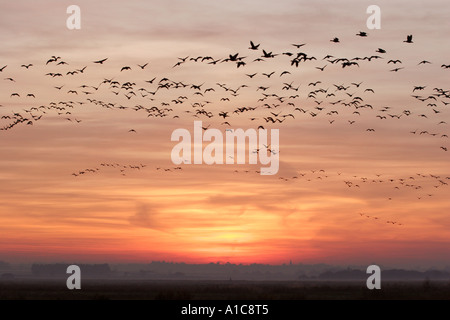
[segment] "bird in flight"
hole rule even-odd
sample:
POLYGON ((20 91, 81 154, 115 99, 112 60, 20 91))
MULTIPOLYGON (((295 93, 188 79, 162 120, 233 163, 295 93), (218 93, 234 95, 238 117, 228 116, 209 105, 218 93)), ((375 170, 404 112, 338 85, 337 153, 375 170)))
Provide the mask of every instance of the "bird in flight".
POLYGON ((266 73, 262 73, 262 75, 264 75, 268 77, 269 79, 275 72, 274 71, 268 74, 266 73))
POLYGON ((275 55, 271 53, 273 52, 266 52, 263 48, 263 56, 261 57, 266 58, 274 58, 275 56, 275 55))
POLYGON ((104 62, 109 58, 106 58, 101 60, 95 61, 92 63, 103 64, 103 62, 104 62))
POLYGON ((413 43, 412 38, 414 37, 411 35, 407 35, 407 40, 405 40, 402 42, 409 43, 413 43))
POLYGON ((427 87, 425 86, 414 86, 413 91, 414 92, 417 90, 423 90, 427 87))
POLYGON ((46 63, 46 65, 52 62, 54 62, 58 61, 58 59, 62 58, 60 57, 52 56, 46 63))
POLYGON ((250 40, 250 45, 249 49, 254 50, 258 50, 258 49, 260 45, 260 44, 255 45, 252 40, 251 42, 250 40))

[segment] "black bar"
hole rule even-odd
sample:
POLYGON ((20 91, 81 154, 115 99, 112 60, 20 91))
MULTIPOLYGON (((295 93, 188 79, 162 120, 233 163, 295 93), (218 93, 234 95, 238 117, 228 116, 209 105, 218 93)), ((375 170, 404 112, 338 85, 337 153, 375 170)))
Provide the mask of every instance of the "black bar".
POLYGON ((341 301, 337 300, 285 301, 272 301, 238 300, 226 301, 220 300, 190 301, 146 301, 142 300, 134 301, 93 301, 89 300, 71 301, 0 301, 0 307, 3 313, 7 312, 16 318, 25 319, 39 315, 49 318, 61 319, 67 316, 78 318, 109 317, 129 319, 133 319, 137 316, 142 319, 194 319, 300 319, 321 318, 329 316, 360 319, 368 317, 392 318, 397 317, 403 319, 424 312, 430 316, 444 313, 450 306, 450 300, 431 301, 367 300, 360 301, 352 300, 341 301), (214 307, 212 317, 210 311, 214 307), (189 310, 188 314, 182 313, 189 310))

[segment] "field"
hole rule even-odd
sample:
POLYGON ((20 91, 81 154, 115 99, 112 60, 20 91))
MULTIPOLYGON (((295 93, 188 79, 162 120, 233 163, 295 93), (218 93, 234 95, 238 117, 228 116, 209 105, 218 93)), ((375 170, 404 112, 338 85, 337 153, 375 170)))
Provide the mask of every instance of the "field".
POLYGON ((450 300, 450 283, 446 281, 383 282, 381 290, 370 290, 366 288, 365 283, 342 281, 304 281, 300 282, 274 281, 185 281, 163 280, 159 281, 151 280, 84 280, 81 290, 68 290, 64 279, 40 280, 16 279, 14 280, 0 282, 0 300, 325 300, 414 300, 418 299, 450 300))

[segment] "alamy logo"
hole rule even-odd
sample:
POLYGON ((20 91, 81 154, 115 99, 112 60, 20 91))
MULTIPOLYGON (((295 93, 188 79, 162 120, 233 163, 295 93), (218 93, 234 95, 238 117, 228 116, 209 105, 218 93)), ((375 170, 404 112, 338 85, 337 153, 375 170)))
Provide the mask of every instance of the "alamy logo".
POLYGON ((71 274, 68 278, 66 282, 66 285, 69 290, 77 289, 80 290, 81 288, 81 270, 79 266, 75 265, 70 265, 67 269, 66 274, 71 274))
POLYGON ((81 29, 81 10, 79 6, 76 5, 72 5, 67 8, 67 14, 71 14, 67 19, 66 21, 66 25, 69 30, 77 30, 81 29))
POLYGON ((202 127, 202 121, 194 121, 193 141, 189 130, 181 128, 174 130, 171 136, 171 141, 179 141, 179 143, 173 147, 171 154, 172 162, 177 165, 182 164, 200 164, 204 163, 209 165, 214 164, 247 164, 246 150, 248 154, 248 164, 258 164, 258 158, 261 165, 267 165, 267 167, 261 167, 260 175, 273 175, 277 173, 279 169, 279 129, 248 129, 244 131, 243 129, 226 129, 224 138, 222 131, 215 129, 211 129, 202 127), (210 143, 203 148, 203 141, 210 143), (268 140, 268 131, 270 131, 270 143, 268 140))

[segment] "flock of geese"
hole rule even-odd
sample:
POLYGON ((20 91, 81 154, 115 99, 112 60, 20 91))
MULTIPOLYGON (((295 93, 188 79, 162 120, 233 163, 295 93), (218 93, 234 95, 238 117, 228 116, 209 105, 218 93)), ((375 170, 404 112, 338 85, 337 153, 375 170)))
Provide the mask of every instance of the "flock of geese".
MULTIPOLYGON (((150 62, 126 65, 117 67, 117 76, 100 79, 95 84, 84 81, 84 77, 94 68, 94 74, 98 74, 102 67, 115 61, 106 57, 77 66, 59 56, 53 56, 43 61, 41 65, 49 71, 42 74, 42 83, 48 83, 51 89, 67 98, 60 101, 42 102, 46 97, 39 97, 38 92, 27 92, 16 77, 16 66, 0 65, 0 72, 3 76, 2 91, 11 90, 7 93, 11 106, 2 97, 4 105, 0 105, 0 131, 8 131, 22 125, 32 126, 50 116, 56 116, 69 123, 83 125, 82 113, 77 112, 84 106, 94 106, 106 110, 134 111, 146 118, 158 119, 165 118, 174 120, 199 119, 205 121, 204 130, 215 124, 230 130, 236 122, 245 121, 249 127, 264 129, 271 127, 277 128, 288 123, 292 125, 301 120, 321 121, 330 126, 339 124, 356 127, 364 116, 372 119, 370 127, 358 128, 360 134, 375 134, 383 128, 382 121, 397 121, 414 118, 413 124, 423 123, 423 128, 411 127, 408 134, 434 139, 442 152, 448 152, 447 123, 443 115, 450 104, 450 89, 436 87, 430 87, 426 84, 414 85, 405 96, 405 104, 415 100, 415 107, 401 109, 373 104, 369 101, 376 93, 376 89, 369 87, 362 81, 346 83, 327 83, 325 74, 333 68, 345 73, 347 69, 358 69, 369 63, 378 63, 381 71, 384 65, 386 72, 403 72, 408 68, 400 58, 388 56, 389 49, 376 47, 371 55, 353 57, 338 57, 328 54, 320 57, 306 53, 307 43, 292 43, 287 50, 277 52, 263 48, 261 43, 250 41, 245 54, 230 53, 222 57, 215 57, 208 55, 182 57, 177 59, 170 69, 172 73, 189 64, 202 64, 211 67, 228 64, 237 70, 236 78, 243 77, 246 81, 235 87, 220 82, 210 83, 205 82, 193 83, 152 74, 150 62), (308 67, 317 72, 317 80, 307 83, 300 82, 296 72, 308 67), (268 69, 264 72, 253 70, 247 71, 253 65, 263 68, 268 62, 277 60, 283 69, 268 69), (124 75, 131 78, 136 71, 150 76, 144 81, 118 81, 124 75), (242 105, 239 95, 257 97, 253 105, 242 105), (29 106, 18 111, 15 106, 18 101, 29 106)), ((422 186, 412 182, 419 178, 429 178, 436 182, 435 188, 446 187, 448 178, 419 173, 417 177, 385 180, 360 177, 344 180, 345 186, 349 188, 359 188, 368 183, 396 183, 395 188, 409 188, 420 191, 422 186)), ((123 175, 132 170, 137 171, 144 169, 146 165, 137 165, 110 163, 102 163, 98 166, 71 173, 75 177, 98 173, 107 168, 116 170, 123 175)), ((297 176, 277 178, 286 182, 296 180, 323 180, 329 178, 325 173, 313 176, 299 172, 297 176)), ((444 73, 450 65, 441 61, 421 60, 414 63, 414 68, 425 68, 437 63, 444 73)), ((31 63, 25 63, 17 67, 28 72, 37 67, 31 63)), ((139 128, 123 128, 125 134, 135 135, 139 133, 139 128)), ((403 42, 405 46, 414 46, 413 36, 409 34, 403 42)), ((159 168, 155 169, 167 172, 182 171, 181 167, 159 168)), ((344 45, 337 36, 330 40, 332 46, 344 45)), ((361 31, 355 35, 365 39, 369 34, 361 31)), ((388 221, 397 225, 401 223, 388 221)))
MULTIPOLYGON (((100 173, 102 171, 106 169, 113 169, 117 172, 119 172, 122 176, 126 176, 127 171, 140 171, 148 166, 145 164, 132 165, 130 164, 108 163, 101 163, 100 165, 92 168, 88 168, 71 173, 75 177, 83 176, 84 175, 100 173)), ((168 168, 156 167, 155 170, 163 172, 175 172, 183 169, 178 165, 177 167, 168 168)))

